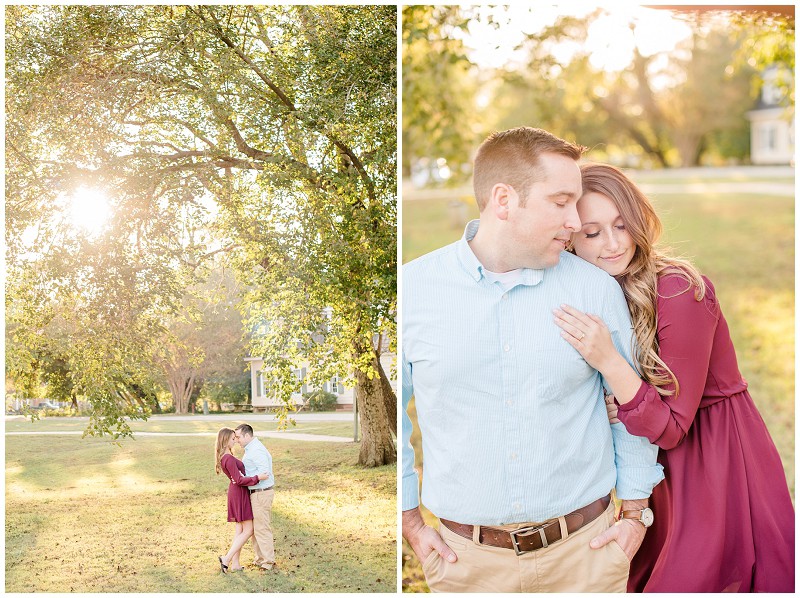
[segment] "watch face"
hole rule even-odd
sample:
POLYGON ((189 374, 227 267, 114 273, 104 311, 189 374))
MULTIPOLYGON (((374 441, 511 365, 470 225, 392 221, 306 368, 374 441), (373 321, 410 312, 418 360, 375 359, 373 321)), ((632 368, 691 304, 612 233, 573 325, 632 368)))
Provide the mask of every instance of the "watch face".
POLYGON ((646 527, 650 527, 654 521, 654 516, 652 511, 649 507, 642 510, 641 517, 641 521, 646 527))

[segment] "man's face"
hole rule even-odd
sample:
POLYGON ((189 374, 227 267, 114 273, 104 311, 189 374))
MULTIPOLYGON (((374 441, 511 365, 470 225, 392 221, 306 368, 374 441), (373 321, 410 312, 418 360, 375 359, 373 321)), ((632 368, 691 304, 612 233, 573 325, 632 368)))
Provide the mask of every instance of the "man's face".
POLYGON ((580 169, 577 163, 569 157, 551 153, 542 155, 539 162, 544 175, 529 187, 524 207, 520 205, 521 196, 515 192, 510 194, 508 204, 508 216, 505 229, 504 240, 508 263, 514 268, 530 268, 539 269, 551 267, 556 265, 573 232, 580 230, 581 225, 576 206, 582 190, 580 169))
POLYGON ((240 430, 235 430, 235 437, 237 442, 243 447, 244 447, 252 440, 252 436, 245 434, 240 430))

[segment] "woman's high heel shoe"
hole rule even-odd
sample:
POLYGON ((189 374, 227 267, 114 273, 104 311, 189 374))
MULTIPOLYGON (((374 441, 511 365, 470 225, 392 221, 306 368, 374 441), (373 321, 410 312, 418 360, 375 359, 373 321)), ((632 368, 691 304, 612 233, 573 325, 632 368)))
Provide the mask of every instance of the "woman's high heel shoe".
POLYGON ((227 573, 228 565, 226 565, 223 561, 222 556, 219 556, 218 558, 220 565, 222 573, 227 573))

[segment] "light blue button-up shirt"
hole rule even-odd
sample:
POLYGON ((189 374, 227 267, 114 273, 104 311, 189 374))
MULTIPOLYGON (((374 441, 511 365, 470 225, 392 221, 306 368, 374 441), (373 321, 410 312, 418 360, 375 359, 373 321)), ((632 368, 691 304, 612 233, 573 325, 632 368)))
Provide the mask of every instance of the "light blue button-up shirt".
POLYGON ((270 453, 258 438, 254 437, 245 447, 244 455, 242 460, 245 467, 245 475, 250 476, 265 473, 271 474, 269 478, 262 480, 257 484, 249 487, 250 490, 273 487, 274 483, 274 478, 272 468, 272 458, 270 453))
POLYGON ((564 303, 601 317, 609 328, 617 350, 631 363, 632 330, 628 309, 619 285, 607 273, 564 251, 557 266, 542 270, 523 269, 516 284, 508 290, 488 280, 468 243, 478 230, 478 220, 470 222, 460 241, 414 260, 403 267, 402 339, 403 345, 403 452, 402 507, 405 511, 419 505, 419 483, 410 442, 412 426, 406 410, 414 394, 424 456, 423 502, 436 516, 468 524, 491 525, 541 521, 568 513, 606 495, 614 486, 620 499, 646 498, 663 476, 662 466, 656 463, 657 449, 645 439, 628 434, 622 424, 609 425, 604 400, 602 377, 562 338, 551 311, 564 303))

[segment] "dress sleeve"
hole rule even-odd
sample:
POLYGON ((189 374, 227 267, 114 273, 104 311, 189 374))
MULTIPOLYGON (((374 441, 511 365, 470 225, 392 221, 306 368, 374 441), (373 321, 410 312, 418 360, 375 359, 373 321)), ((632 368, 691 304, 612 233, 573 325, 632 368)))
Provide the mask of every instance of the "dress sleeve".
MULTIPOLYGON (((693 421, 703 395, 708 375, 710 358, 720 311, 712 285, 706 280, 706 292, 703 300, 697 301, 694 296, 694 288, 687 289, 688 283, 680 277, 673 276, 659 285, 659 295, 657 309, 657 333, 660 357, 672 371, 679 383, 679 394, 663 397, 649 384, 643 381, 635 397, 627 403, 619 405, 618 417, 630 433, 648 438, 652 443, 663 449, 670 449, 677 446, 684 440, 693 421)), ((669 390, 674 390, 674 385, 668 385, 669 390)))
POLYGON ((225 456, 220 464, 226 472, 233 483, 240 486, 251 486, 259 483, 258 476, 244 476, 239 469, 237 465, 237 460, 234 458, 225 456))

